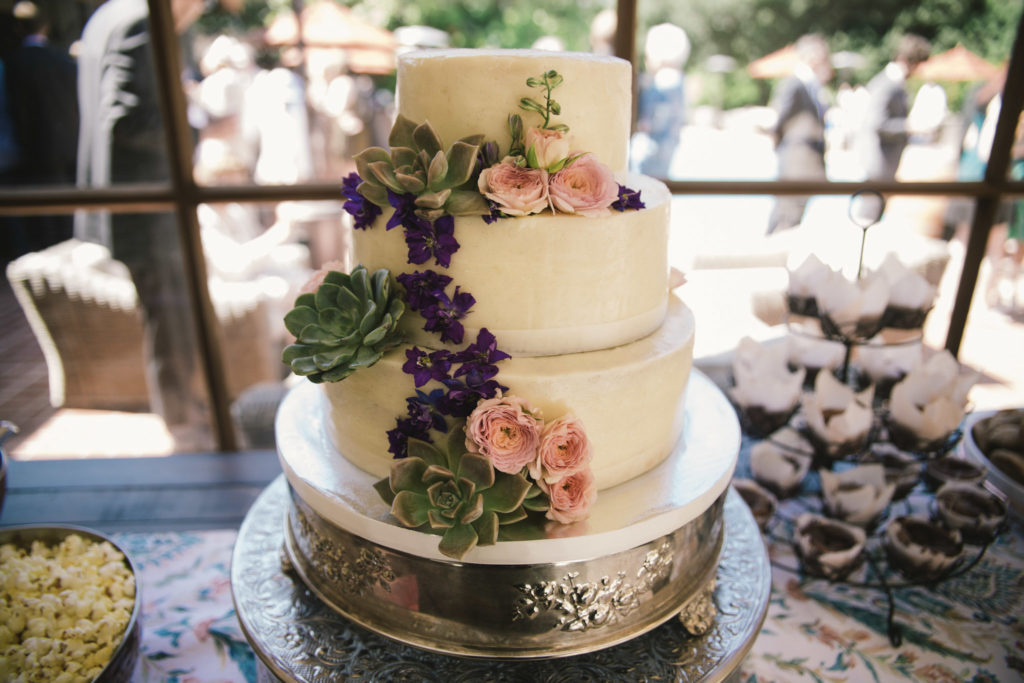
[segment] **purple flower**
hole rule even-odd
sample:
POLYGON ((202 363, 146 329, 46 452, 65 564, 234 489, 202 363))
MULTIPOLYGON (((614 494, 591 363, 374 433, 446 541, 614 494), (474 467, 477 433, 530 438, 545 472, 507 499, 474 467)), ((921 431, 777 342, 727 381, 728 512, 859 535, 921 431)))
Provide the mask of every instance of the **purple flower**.
POLYGON ((480 400, 492 398, 497 394, 498 390, 507 391, 506 387, 491 379, 477 382, 477 378, 468 376, 464 379, 452 379, 444 380, 443 384, 448 388, 448 392, 438 406, 445 413, 457 418, 469 416, 480 400))
POLYGON ((354 218, 353 228, 358 229, 366 229, 372 226, 375 220, 382 212, 381 208, 361 195, 357 189, 362 179, 354 171, 344 178, 342 182, 342 193, 346 200, 343 205, 344 210, 354 218))
POLYGON ((498 349, 496 337, 486 328, 481 328, 478 333, 476 342, 468 346, 464 349, 452 355, 451 361, 461 363, 492 364, 511 357, 510 355, 498 349))
POLYGON ((451 365, 450 352, 441 350, 428 354, 417 347, 413 347, 406 350, 407 361, 402 368, 405 373, 413 375, 415 387, 421 387, 432 380, 440 381, 448 378, 448 371, 451 365))
POLYGON ((444 292, 440 292, 432 303, 424 307, 420 312, 427 321, 423 330, 440 333, 441 340, 461 345, 464 334, 464 329, 460 321, 475 303, 475 299, 469 292, 462 292, 457 285, 453 297, 449 298, 444 292))
POLYGON ((436 265, 448 268, 452 254, 459 249, 459 245, 454 236, 454 217, 445 215, 439 218, 432 224, 425 219, 403 222, 405 230, 405 238, 408 248, 408 262, 417 265, 423 264, 433 257, 436 265))
POLYGON ((388 199, 390 204, 394 209, 394 213, 385 226, 389 230, 400 225, 407 228, 423 229, 423 225, 429 230, 429 221, 416 214, 415 195, 410 193, 398 194, 388 189, 388 199))
POLYGON ((618 187, 618 199, 611 204, 611 208, 621 211, 632 209, 636 210, 645 208, 645 204, 641 200, 640 191, 631 189, 621 184, 618 187))
POLYGON ((445 268, 449 267, 451 256, 458 250, 459 245, 454 236, 454 217, 450 215, 445 215, 438 218, 434 221, 434 235, 435 239, 434 248, 435 263, 445 268))
POLYGON ((434 303, 438 297, 443 294, 448 284, 452 282, 452 277, 430 270, 426 270, 422 272, 406 273, 399 274, 396 279, 405 289, 405 301, 413 311, 418 311, 434 303))
POLYGON ((490 209, 489 214, 483 215, 481 217, 485 224, 491 224, 502 218, 509 217, 500 211, 500 209, 497 203, 487 198, 487 203, 490 209))
POLYGON ((436 405, 443 399, 443 391, 439 389, 427 394, 417 390, 415 397, 406 398, 408 417, 397 419, 395 428, 387 432, 389 444, 388 452, 392 453, 395 459, 407 457, 408 453, 408 439, 413 438, 431 442, 430 431, 432 429, 442 433, 447 432, 447 424, 443 416, 436 409, 436 405))

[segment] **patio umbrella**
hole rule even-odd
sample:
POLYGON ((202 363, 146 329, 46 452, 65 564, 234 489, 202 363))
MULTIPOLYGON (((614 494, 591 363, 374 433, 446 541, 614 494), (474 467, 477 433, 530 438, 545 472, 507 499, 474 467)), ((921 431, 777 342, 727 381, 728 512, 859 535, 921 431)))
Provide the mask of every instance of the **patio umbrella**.
POLYGON ((927 60, 918 65, 912 74, 913 77, 931 81, 983 81, 988 80, 999 73, 1001 69, 959 44, 946 51, 932 56, 927 60))
POLYGON ((765 79, 785 77, 791 74, 799 60, 795 45, 791 44, 758 59, 748 64, 746 68, 748 73, 751 77, 765 79))
POLYGON ((298 21, 294 12, 289 10, 279 13, 266 29, 265 38, 267 44, 277 46, 298 45, 299 24, 302 28, 302 45, 312 48, 342 49, 346 54, 348 68, 355 73, 386 74, 394 71, 397 42, 392 33, 360 18, 351 9, 330 1, 323 0, 307 4, 302 10, 298 21))

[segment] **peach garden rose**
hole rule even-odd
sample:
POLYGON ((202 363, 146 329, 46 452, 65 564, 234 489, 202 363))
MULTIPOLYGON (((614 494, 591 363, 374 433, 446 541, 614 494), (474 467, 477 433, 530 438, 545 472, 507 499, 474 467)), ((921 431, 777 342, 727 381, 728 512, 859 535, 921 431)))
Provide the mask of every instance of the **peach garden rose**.
POLYGON ((538 482, 542 490, 546 492, 549 498, 550 506, 546 514, 547 519, 565 524, 581 521, 587 518, 591 507, 596 500, 597 494, 594 478, 589 466, 577 472, 567 476, 553 484, 547 484, 542 480, 538 482))
POLYGON ((500 396, 480 401, 466 422, 466 448, 471 452, 483 454, 490 459, 495 469, 508 474, 516 474, 536 459, 542 424, 528 403, 518 396, 500 396))
POLYGON ((548 207, 548 173, 543 169, 517 166, 513 157, 506 157, 501 162, 482 171, 478 180, 478 189, 486 197, 497 204, 499 210, 510 216, 523 216, 541 212, 548 207))
POLYGON ((526 131, 524 144, 527 151, 527 157, 532 167, 546 169, 562 161, 568 157, 570 151, 568 139, 562 131, 540 128, 531 128, 526 131))
POLYGON ((552 484, 567 476, 587 467, 592 457, 592 449, 581 421, 570 413, 548 423, 542 433, 536 461, 530 465, 530 474, 536 480, 544 479, 546 483, 552 484))
POLYGON ((618 198, 618 184, 609 168, 597 160, 593 155, 588 153, 580 157, 550 177, 548 191, 553 209, 565 213, 575 213, 590 217, 606 215, 610 212, 609 208, 618 198))

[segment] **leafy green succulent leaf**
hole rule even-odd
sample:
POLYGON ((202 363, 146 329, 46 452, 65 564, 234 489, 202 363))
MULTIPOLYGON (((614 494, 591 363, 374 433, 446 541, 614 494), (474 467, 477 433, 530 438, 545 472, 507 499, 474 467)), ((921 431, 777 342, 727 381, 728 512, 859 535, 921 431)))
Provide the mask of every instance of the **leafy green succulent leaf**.
POLYGON ((425 495, 406 490, 397 493, 392 504, 392 513, 406 526, 416 528, 428 522, 429 509, 424 503, 425 495))
POLYGON ((461 558, 478 544, 479 537, 472 525, 460 524, 453 527, 445 532, 439 545, 439 551, 447 556, 455 558, 461 558))
POLYGON ((397 285, 387 270, 378 271, 371 277, 364 266, 357 266, 350 275, 330 270, 314 293, 304 294, 297 298, 295 307, 285 315, 285 326, 296 338, 296 343, 288 346, 282 354, 282 360, 297 374, 308 377, 312 382, 338 381, 350 375, 357 368, 369 367, 402 341, 397 322, 405 310, 397 285))

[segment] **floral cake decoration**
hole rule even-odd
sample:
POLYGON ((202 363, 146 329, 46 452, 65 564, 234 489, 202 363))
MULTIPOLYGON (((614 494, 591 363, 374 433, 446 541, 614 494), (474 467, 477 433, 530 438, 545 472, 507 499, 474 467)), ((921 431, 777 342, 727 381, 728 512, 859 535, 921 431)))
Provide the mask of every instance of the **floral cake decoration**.
POLYGON ((389 150, 374 146, 355 156, 356 171, 343 179, 344 210, 352 216, 354 229, 372 229, 388 207, 394 210, 383 229, 402 228, 412 270, 395 275, 384 269, 371 273, 359 265, 348 275, 326 266, 307 285, 284 322, 297 341, 284 350, 283 359, 295 373, 316 383, 339 381, 361 368, 368 367, 404 341, 396 326, 407 309, 424 318, 424 329, 458 350, 408 348, 402 370, 411 377, 414 393, 406 399, 407 411, 386 435, 394 459, 390 475, 374 486, 401 524, 441 536, 439 551, 458 560, 477 545, 495 544, 508 529, 521 539, 532 534, 522 524, 569 524, 586 519, 597 495, 590 463, 592 451, 583 423, 571 413, 547 421, 525 398, 508 394, 508 388, 500 383, 498 363, 510 357, 485 327, 467 344, 462 322, 475 303, 474 297, 437 268, 447 269, 459 248, 453 216, 478 215, 494 230, 499 220, 547 212, 591 217, 644 208, 639 192, 618 183, 610 169, 589 153, 573 150, 566 125, 553 120, 562 110, 552 95, 564 78, 551 69, 526 81, 527 87, 541 90, 542 98, 521 97, 519 109, 542 120, 527 128, 520 113, 509 114, 510 149, 502 156, 497 143, 476 135, 461 138, 446 148, 429 122, 416 123, 399 114, 389 136, 389 150))

